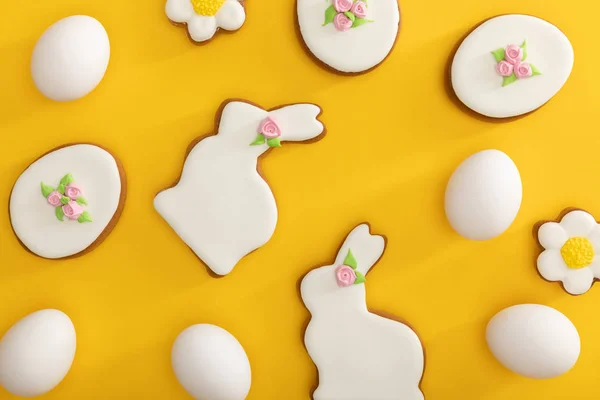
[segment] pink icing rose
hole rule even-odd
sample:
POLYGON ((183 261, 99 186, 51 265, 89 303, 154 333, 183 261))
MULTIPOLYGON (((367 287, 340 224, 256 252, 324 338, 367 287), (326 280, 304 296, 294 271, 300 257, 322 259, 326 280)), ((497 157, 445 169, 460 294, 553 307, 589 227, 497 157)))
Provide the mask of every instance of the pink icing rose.
POLYGON ((83 211, 83 207, 78 204, 78 203, 74 201, 70 201, 70 202, 62 207, 63 212, 66 217, 72 220, 76 220, 82 213, 83 211))
POLYGON ((277 138, 281 136, 281 131, 278 125, 275 120, 271 117, 267 117, 261 122, 259 127, 258 132, 264 135, 264 137, 268 139, 277 138))
POLYGON ((342 13, 348 11, 352 8, 353 4, 352 5, 352 0, 333 0, 333 4, 335 9, 338 13, 342 13))
POLYGON ((50 194, 47 198, 48 203, 53 206, 56 207, 60 206, 61 204, 60 199, 61 201, 62 196, 58 191, 54 191, 50 193, 50 194))
POLYGON ((506 47, 505 52, 505 60, 509 63, 515 65, 519 63, 523 58, 524 53, 522 48, 520 46, 516 45, 510 45, 506 47))
POLYGON ((343 287, 347 287, 353 285, 356 280, 356 275, 354 271, 350 266, 342 265, 336 269, 336 277, 338 286, 343 287))
POLYGON ((502 61, 497 64, 496 69, 499 74, 504 77, 507 77, 512 75, 514 70, 514 66, 506 61, 502 61))
POLYGON ((530 64, 525 62, 521 62, 523 63, 518 63, 514 68, 515 75, 520 79, 531 77, 533 73, 532 68, 530 64))
POLYGON ((352 5, 351 12, 358 18, 365 18, 367 15, 367 7, 365 2, 361 1, 357 1, 352 5))
POLYGON ((65 191, 65 195, 69 197, 70 199, 75 200, 79 197, 80 197, 82 193, 80 187, 73 183, 71 183, 66 186, 65 191))
POLYGON ((333 21, 335 28, 339 31, 346 31, 350 29, 352 27, 353 23, 345 14, 341 13, 339 13, 334 17, 334 21, 333 21))

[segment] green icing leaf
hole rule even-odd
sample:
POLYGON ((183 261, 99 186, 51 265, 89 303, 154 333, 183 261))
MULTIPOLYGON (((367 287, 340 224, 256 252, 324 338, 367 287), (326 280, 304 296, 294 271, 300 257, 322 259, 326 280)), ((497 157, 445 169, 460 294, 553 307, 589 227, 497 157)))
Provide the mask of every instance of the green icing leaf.
POLYGON ((507 77, 504 77, 503 85, 502 86, 504 87, 513 83, 517 81, 517 78, 515 74, 513 72, 513 74, 507 77))
POLYGON ((528 54, 527 47, 527 43, 525 39, 521 47, 523 50, 523 56, 522 61, 525 61, 527 58, 528 54))
POLYGON ((55 210, 55 214, 57 218, 61 221, 63 221, 64 217, 64 213, 63 212, 62 207, 56 207, 55 210))
POLYGON ((500 62, 504 60, 505 58, 505 49, 503 48, 491 52, 494 56, 497 62, 500 62))
POLYGON ((86 211, 87 212, 83 212, 78 218, 78 221, 79 223, 92 222, 92 220, 90 214, 86 211))
POLYGON ((65 185, 61 184, 60 184, 56 190, 61 194, 64 195, 65 193, 65 185))
POLYGON ((323 26, 333 22, 336 15, 337 15, 337 11, 336 11, 334 6, 332 4, 330 7, 326 9, 325 14, 325 20, 323 24, 323 26))
POLYGON ((70 198, 65 196, 62 196, 60 200, 60 202, 64 205, 68 204, 70 202, 70 198))
POLYGON ((536 67, 532 64, 530 64, 530 65, 532 69, 532 76, 542 75, 541 71, 536 67))
POLYGON ((281 145, 280 138, 274 138, 266 140, 269 147, 281 147, 281 145))
POLYGON ((353 269, 356 270, 357 266, 357 262, 350 249, 349 249, 346 257, 344 260, 343 264, 349 266, 353 269))
POLYGON ((261 134, 259 133, 255 140, 250 144, 250 146, 261 145, 259 144, 264 144, 266 141, 265 137, 261 134))
POLYGON ((78 197, 76 200, 77 203, 81 205, 88 205, 88 204, 84 197, 78 197))
POLYGON ((360 272, 356 270, 355 271, 356 277, 357 277, 354 283, 355 284, 360 284, 366 282, 366 279, 364 275, 360 272))
POLYGON ((367 23, 374 22, 373 20, 362 19, 360 18, 356 18, 353 23, 352 28, 355 28, 367 23))
POLYGON ((348 12, 344 12, 344 16, 345 15, 353 22, 355 21, 356 17, 352 12, 346 11, 348 12))
POLYGON ((61 179, 60 184, 65 186, 75 181, 71 174, 67 174, 61 179))
POLYGON ((41 190, 44 197, 47 198, 54 190, 55 189, 50 186, 46 185, 42 182, 41 185, 41 190))

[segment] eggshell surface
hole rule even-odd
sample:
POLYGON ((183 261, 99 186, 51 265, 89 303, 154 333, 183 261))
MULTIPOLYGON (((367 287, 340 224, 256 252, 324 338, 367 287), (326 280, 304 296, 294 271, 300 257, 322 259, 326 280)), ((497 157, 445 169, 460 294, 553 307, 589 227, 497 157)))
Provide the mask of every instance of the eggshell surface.
POLYGON ((451 71, 452 85, 457 96, 466 106, 483 115, 495 118, 504 118, 522 115, 538 109, 558 93, 570 76, 574 62, 574 51, 569 39, 557 27, 546 21, 536 17, 524 15, 506 15, 493 18, 485 22, 472 32, 461 44, 455 55, 451 71), (541 71, 541 75, 523 79, 503 87, 503 78, 496 70, 497 62, 491 52, 512 44, 521 46, 523 42, 527 43, 527 57, 525 61, 533 64, 541 71))
POLYGON ((178 380, 188 393, 197 400, 244 400, 249 392, 251 384, 251 370, 248 358, 243 348, 236 338, 222 328, 213 325, 202 324, 192 326, 184 330, 177 338, 172 349, 172 366, 178 380))
POLYGON ((0 341, 0 384, 9 392, 15 395, 25 397, 33 397, 47 393, 59 384, 70 370, 76 352, 76 333, 73 324, 67 315, 60 311, 51 309, 46 309, 31 314, 25 317, 12 326, 0 341))
POLYGON ((486 337, 489 348, 500 363, 513 372, 526 377, 537 379, 545 379, 559 376, 569 371, 577 362, 580 352, 580 339, 576 328, 568 318, 558 311, 547 306, 532 304, 525 304, 510 307, 502 311, 492 318, 487 327, 486 337))
POLYGON ((88 16, 78 15, 65 18, 57 22, 48 28, 39 39, 34 49, 31 64, 31 72, 35 84, 42 94, 53 100, 60 101, 70 101, 78 99, 90 93, 100 83, 104 76, 108 66, 110 55, 110 45, 108 35, 102 24, 94 18, 88 16))
POLYGON ((487 150, 476 153, 468 158, 455 170, 448 183, 445 196, 445 209, 446 215, 453 229, 463 237, 474 240, 487 240, 495 237, 507 230, 516 217, 522 201, 522 184, 519 172, 513 161, 503 152, 496 150, 487 150))

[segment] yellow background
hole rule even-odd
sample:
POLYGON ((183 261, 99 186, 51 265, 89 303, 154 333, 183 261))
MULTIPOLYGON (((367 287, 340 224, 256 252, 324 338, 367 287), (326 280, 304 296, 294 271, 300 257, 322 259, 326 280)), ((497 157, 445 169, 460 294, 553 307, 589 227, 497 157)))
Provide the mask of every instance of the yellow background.
MULTIPOLYGON (((41 154, 64 143, 86 141, 105 145, 121 158, 127 172, 129 193, 120 223, 100 247, 81 258, 64 261, 47 261, 25 252, 12 233, 7 211, 0 213, 0 334, 26 314, 46 307, 66 311, 76 325, 78 346, 74 365, 64 381, 43 399, 188 399, 170 368, 170 348, 178 333, 191 324, 212 323, 223 327, 239 338, 251 360, 253 379, 249 400, 306 400, 317 380, 317 372, 303 346, 303 330, 309 316, 297 293, 299 279, 313 267, 331 262, 347 232, 364 220, 388 238, 388 249, 378 266, 367 276, 368 307, 398 315, 416 328, 426 349, 426 369, 422 387, 427 400, 594 399, 600 397, 600 318, 600 286, 581 297, 569 297, 558 284, 547 283, 538 276, 534 263, 538 251, 531 230, 537 220, 555 218, 564 207, 581 207, 600 217, 600 193, 597 120, 600 89, 597 20, 600 5, 590 0, 502 0, 404 0, 401 36, 389 59, 373 72, 357 77, 340 77, 320 67, 305 51, 294 27, 294 1, 247 0, 248 21, 239 33, 219 36, 206 46, 192 46, 182 28, 171 26, 164 13, 164 1, 84 0, 3 1, 0 25, 0 209, 7 210, 10 189, 21 172, 41 154), (280 215, 276 233, 268 244, 244 259, 229 276, 216 280, 152 208, 153 196, 178 178, 186 147, 195 137, 212 131, 214 115, 222 101, 231 97, 244 98, 268 107, 295 102, 313 102, 321 106, 328 133, 322 141, 307 145, 286 145, 263 158, 262 169, 278 201, 280 215), (568 35, 577 53, 574 72, 564 88, 548 105, 529 116, 509 122, 493 122, 466 111, 453 98, 447 82, 447 69, 460 39, 482 20, 504 13, 532 14, 553 22, 568 35), (578 326, 583 350, 575 369, 562 377, 546 381, 529 380, 506 371, 488 352, 484 337, 486 323, 497 312, 510 305, 532 302, 553 306, 564 313, 578 326), (453 232, 445 219, 443 205, 444 188, 454 168, 473 152, 490 148, 504 150, 519 166, 524 186, 523 204, 515 222, 503 236, 486 242, 466 241, 453 232), (49 101, 36 91, 29 73, 30 55, 38 37, 52 23, 71 14, 88 14, 102 21, 109 34, 112 48, 109 70, 100 86, 83 100, 65 104, 49 101)), ((0 388, 0 400, 14 398, 0 388)))

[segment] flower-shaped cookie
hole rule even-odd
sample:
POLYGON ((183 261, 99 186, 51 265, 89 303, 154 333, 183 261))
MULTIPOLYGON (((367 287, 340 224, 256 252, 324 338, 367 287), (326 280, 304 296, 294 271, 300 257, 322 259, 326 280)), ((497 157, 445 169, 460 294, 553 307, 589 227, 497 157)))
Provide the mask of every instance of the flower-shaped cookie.
POLYGON ((245 21, 245 11, 240 1, 236 0, 167 0, 166 7, 166 14, 172 22, 186 24, 191 38, 196 42, 202 42, 211 39, 219 28, 231 31, 238 30, 242 26, 245 21))
POLYGON ((537 268, 542 277, 549 281, 561 281, 565 290, 572 295, 578 295, 586 293, 591 287, 595 279, 600 279, 600 258, 596 258, 596 254, 600 251, 600 226, 591 214, 581 210, 567 212, 560 222, 547 222, 541 225, 537 233, 538 240, 545 250, 540 254, 537 260, 537 268))

